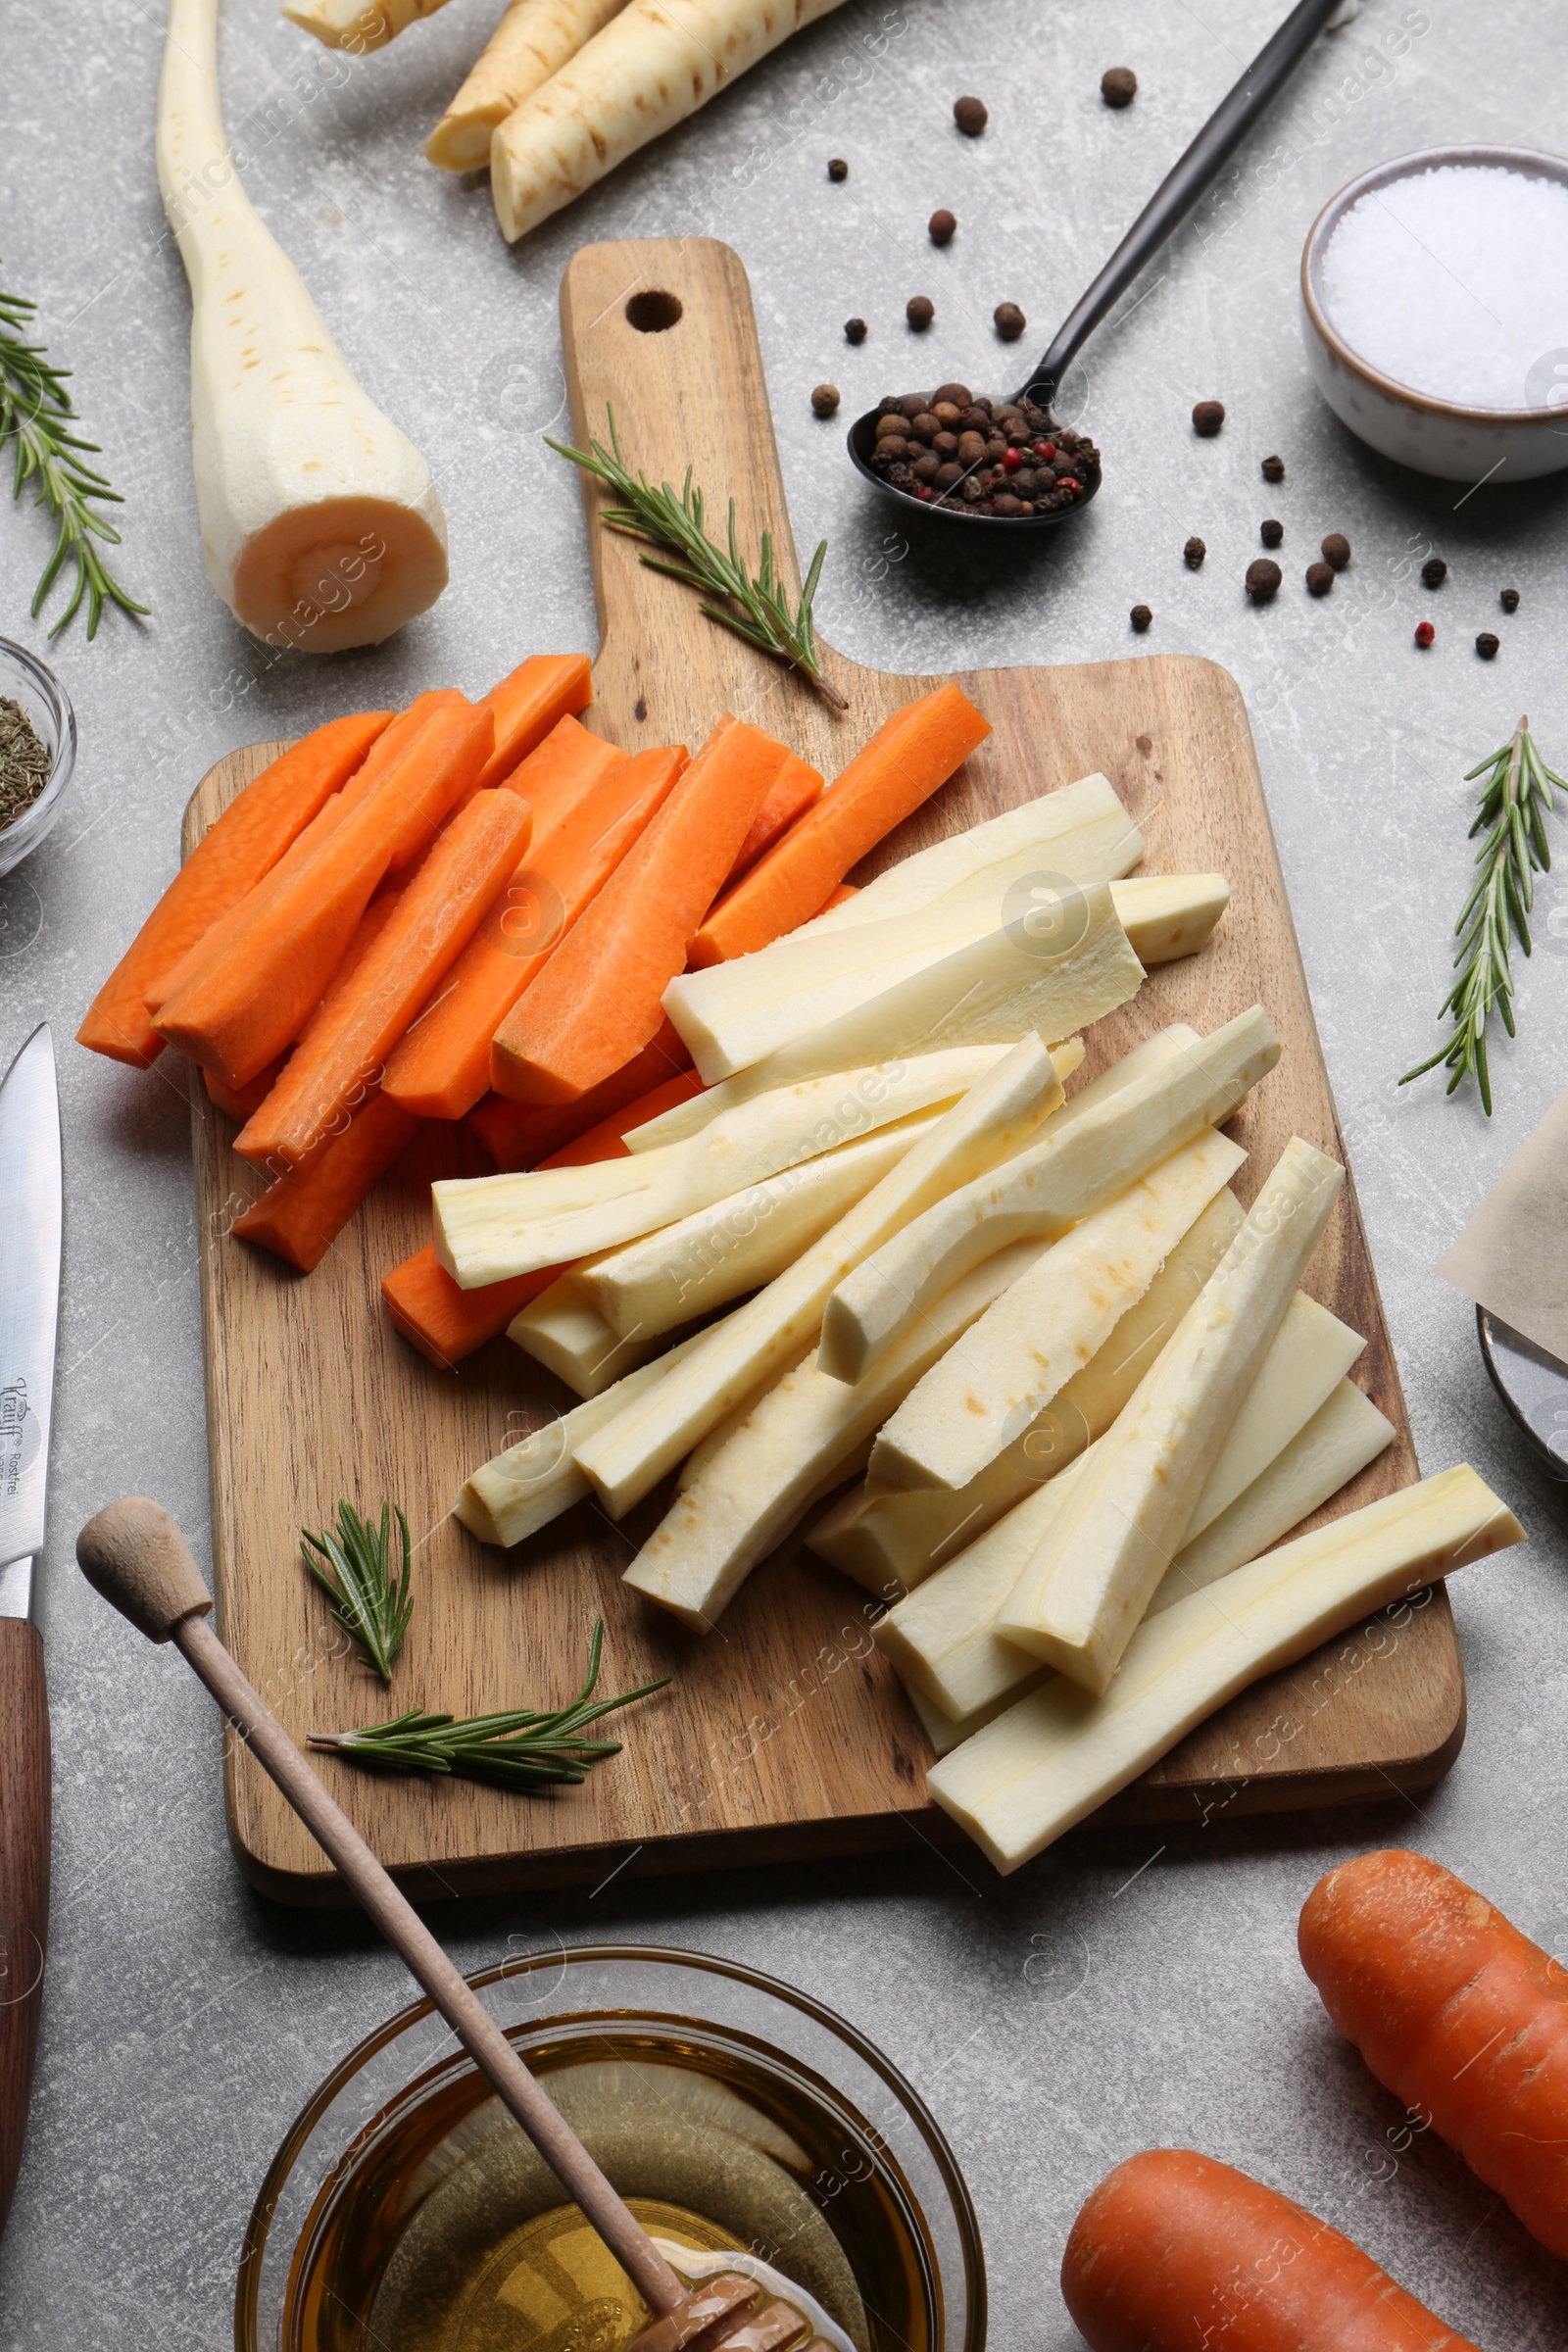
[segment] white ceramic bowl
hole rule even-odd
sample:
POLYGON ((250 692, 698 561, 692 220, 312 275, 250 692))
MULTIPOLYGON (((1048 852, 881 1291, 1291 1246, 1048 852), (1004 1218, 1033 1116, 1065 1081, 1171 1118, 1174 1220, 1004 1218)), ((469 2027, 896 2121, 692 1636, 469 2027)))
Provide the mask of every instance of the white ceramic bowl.
POLYGON ((1543 406, 1505 411, 1466 407, 1427 395, 1377 370, 1346 342, 1331 321, 1322 297, 1322 267, 1330 239, 1343 215, 1367 193, 1443 165, 1500 167, 1568 184, 1568 160, 1526 149, 1476 145, 1423 150, 1375 167, 1349 183, 1328 202, 1310 230, 1303 250, 1300 278, 1305 351, 1315 382, 1333 411, 1349 429, 1380 454, 1424 473, 1474 485, 1489 476, 1500 484, 1538 477, 1568 466, 1568 348, 1541 356, 1543 406), (1565 405, 1544 405, 1555 383, 1565 405))
POLYGON ((76 747, 75 719, 70 701, 52 672, 24 647, 0 637, 0 695, 20 705, 49 754, 49 771, 44 790, 20 818, 0 831, 0 877, 9 873, 37 847, 56 822, 73 772, 76 747))

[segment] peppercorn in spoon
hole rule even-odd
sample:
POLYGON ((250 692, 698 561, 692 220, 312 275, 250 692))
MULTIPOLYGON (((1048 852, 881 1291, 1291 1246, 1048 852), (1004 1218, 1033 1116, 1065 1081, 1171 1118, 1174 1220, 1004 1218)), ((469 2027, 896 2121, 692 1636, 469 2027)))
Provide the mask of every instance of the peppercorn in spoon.
POLYGON ((878 491, 906 508, 915 502, 944 522, 1004 528, 1010 534, 1041 531, 1083 510, 1101 487, 1101 458, 1091 439, 1056 421, 1052 409, 1072 359, 1157 249, 1165 242, 1280 90, 1325 26, 1355 14, 1354 0, 1298 0, 1289 17, 1237 82, 1150 201, 1116 250, 1065 320, 1027 383, 1008 400, 975 401, 964 384, 948 383, 929 396, 892 397, 855 420, 847 445, 855 466, 878 491), (913 469, 929 454, 942 462, 922 480, 913 469))

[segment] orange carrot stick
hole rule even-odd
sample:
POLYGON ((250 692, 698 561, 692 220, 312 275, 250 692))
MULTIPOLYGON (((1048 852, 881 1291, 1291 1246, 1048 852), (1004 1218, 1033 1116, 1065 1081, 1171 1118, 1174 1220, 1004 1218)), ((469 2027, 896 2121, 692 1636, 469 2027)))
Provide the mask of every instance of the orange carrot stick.
POLYGON ((331 797, 260 881, 212 924, 208 931, 174 960, 148 974, 145 998, 154 1022, 164 1003, 216 954, 261 903, 261 893, 273 894, 319 847, 351 808, 375 789, 390 766, 425 725, 434 710, 449 705, 462 706, 464 699, 453 690, 440 690, 422 695, 391 722, 343 790, 331 797))
POLYGON ((272 1094, 245 1127, 234 1146, 242 1155, 295 1173, 304 1167, 340 1126, 368 1084, 380 1085, 387 1054, 425 997, 460 955, 513 872, 531 826, 531 810, 509 792, 475 795, 398 898, 346 988, 329 991, 272 1094))
MULTIPOLYGON (((514 1315, 567 1269, 558 1265, 466 1292, 437 1264, 432 1244, 383 1276, 382 1295, 395 1327, 442 1369, 453 1369, 457 1362, 505 1331, 514 1315)), ((620 1131, 655 1116, 701 1088, 693 1073, 657 1089, 541 1163, 547 1166, 582 1165, 627 1154, 620 1131)))
POLYGON ((725 883, 730 887, 817 801, 824 790, 824 777, 792 751, 758 810, 725 883))
POLYGON ((685 1043, 666 1019, 648 1047, 572 1104, 544 1106, 515 1103, 492 1092, 468 1114, 467 1123, 503 1173, 533 1169, 547 1157, 632 1104, 627 1125, 659 1114, 643 1107, 642 1097, 676 1080, 681 1090, 662 1109, 703 1091, 685 1043))
POLYGON ((561 719, 527 757, 500 778, 500 786, 528 801, 534 811, 535 843, 541 842, 577 804, 581 797, 607 776, 628 764, 628 754, 596 736, 569 715, 561 719))
POLYGON ((1356 2045, 1377 2079, 1455 2149, 1483 2181, 1499 2193, 1534 2236, 1560 2258, 1568 2255, 1568 1981, 1561 1966, 1442 1864, 1396 1848, 1362 1856, 1326 1875, 1307 1897, 1298 1930, 1301 1960, 1336 2027, 1356 2045))
POLYGON ((892 714, 836 782, 719 903, 691 943, 690 965, 699 968, 758 950, 813 915, 846 873, 915 808, 921 806, 991 732, 990 724, 955 684, 948 684, 892 714))
POLYGON ((367 1196, 418 1130, 421 1122, 377 1093, 371 1095, 343 1132, 337 1135, 304 1174, 280 1177, 233 1223, 233 1235, 267 1250, 307 1274, 317 1265, 367 1196))
POLYGON ((384 1085, 390 1096, 422 1116, 455 1119, 475 1106, 489 1087, 491 1043, 495 1030, 667 798, 687 760, 684 747, 649 750, 608 772, 563 814, 540 848, 534 844, 433 998, 399 1042, 389 1060, 384 1085))
POLYGON ((531 656, 484 697, 480 707, 490 710, 495 727, 495 747, 475 789, 490 789, 502 782, 538 746, 563 717, 580 712, 591 701, 591 670, 586 656, 531 656))
POLYGON ((487 758, 493 726, 489 713, 466 707, 437 710, 375 787, 347 811, 319 848, 271 892, 266 891, 225 942, 163 1005, 156 1024, 163 1036, 233 1086, 244 1085, 284 1048, 318 1001, 372 894, 405 842, 411 849, 433 832, 487 758))
POLYGON ((821 907, 815 910, 819 913, 825 913, 846 903, 858 895, 857 888, 852 885, 841 883, 831 892, 821 907))
POLYGON ((216 1107, 242 1124, 258 1109, 275 1084, 287 1059, 287 1054, 279 1056, 244 1088, 232 1089, 211 1071, 201 1071, 205 1092, 216 1107))
POLYGON ((685 962, 686 945, 729 869, 755 813, 788 755, 778 740, 726 714, 646 831, 499 1027, 492 1050, 491 1080, 496 1091, 522 1102, 555 1102, 575 1100, 623 1064, 653 1037, 662 1020, 662 993, 685 962))
POLYGON ((1369 2254, 1305 2209, 1229 2166, 1188 2150, 1162 2149, 1142 2153, 1117 2166, 1087 2199, 1070 2233, 1061 2272, 1063 2300, 1092 2352, 1478 2352, 1382 2271, 1369 2254))
POLYGON ((184 954, 266 874, 360 765, 394 716, 390 711, 369 711, 341 717, 312 732, 271 762, 221 813, 167 888, 94 1000, 76 1037, 85 1047, 137 1067, 148 1067, 165 1046, 147 1018, 146 982, 184 954))

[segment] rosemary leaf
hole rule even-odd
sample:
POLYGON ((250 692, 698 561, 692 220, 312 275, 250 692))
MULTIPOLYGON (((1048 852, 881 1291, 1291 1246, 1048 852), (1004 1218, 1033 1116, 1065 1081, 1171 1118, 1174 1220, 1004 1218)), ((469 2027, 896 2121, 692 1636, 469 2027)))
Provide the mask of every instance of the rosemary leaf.
POLYGON ((705 593, 702 612, 760 649, 799 669, 837 709, 848 708, 844 697, 822 672, 814 637, 812 604, 826 551, 825 540, 817 547, 793 614, 784 585, 775 570, 771 535, 763 533, 759 572, 753 578, 739 551, 734 500, 728 502, 727 554, 707 535, 703 491, 694 485, 689 466, 679 496, 667 482, 656 488, 641 472, 633 475, 623 459, 612 411, 607 407, 610 447, 591 439, 587 452, 546 437, 548 447, 608 486, 622 503, 601 510, 603 525, 679 558, 678 565, 644 552, 641 562, 705 593))
POLYGON ((363 1519, 349 1502, 339 1501, 337 1530, 320 1533, 302 1531, 301 1556, 314 1577, 332 1598, 335 1619, 360 1645, 359 1663, 368 1666, 389 1684, 412 1612, 410 1533, 404 1510, 396 1507, 402 1553, 400 1572, 394 1577, 390 1566, 392 1506, 383 1502, 378 1530, 363 1519))
POLYGON ((1458 975, 1440 1009, 1439 1019, 1453 1017, 1453 1033, 1433 1054, 1402 1075, 1398 1083, 1405 1084, 1442 1064, 1450 1071, 1446 1093, 1452 1096, 1467 1075, 1475 1078, 1484 1110, 1490 1117, 1493 1106, 1487 1052, 1487 1025, 1495 1011, 1510 1038, 1516 1035, 1509 932, 1527 958, 1533 951, 1528 918, 1533 907, 1535 872, 1550 870, 1550 855, 1544 815, 1554 808, 1554 789, 1568 791, 1563 779, 1544 764, 1523 716, 1511 740, 1466 774, 1466 783, 1485 776, 1478 812, 1467 837, 1484 836, 1475 856, 1476 876, 1453 929, 1457 947, 1452 965, 1458 975))
POLYGON ((604 1631, 602 1621, 593 1630, 587 1680, 575 1698, 554 1712, 519 1709, 464 1719, 416 1709, 386 1723, 338 1734, 312 1735, 311 1745, 330 1749, 359 1762, 401 1770, 465 1777, 525 1791, 554 1784, 580 1784, 594 1765, 619 1752, 621 1742, 585 1738, 586 1729, 601 1718, 665 1687, 667 1677, 610 1699, 592 1700, 600 1670, 604 1631))
POLYGON ((36 481, 35 503, 44 506, 57 526, 56 540, 33 596, 31 613, 36 618, 68 560, 75 564, 74 582, 65 610, 49 633, 52 639, 64 630, 87 597, 89 641, 95 634, 106 601, 134 616, 148 612, 108 571, 95 542, 120 545, 120 534, 95 507, 122 502, 104 475, 84 464, 84 457, 99 454, 99 447, 68 428, 77 421, 67 386, 69 372, 49 363, 45 347, 24 341, 36 315, 36 305, 0 290, 0 450, 15 443, 13 499, 20 500, 28 481, 36 481))

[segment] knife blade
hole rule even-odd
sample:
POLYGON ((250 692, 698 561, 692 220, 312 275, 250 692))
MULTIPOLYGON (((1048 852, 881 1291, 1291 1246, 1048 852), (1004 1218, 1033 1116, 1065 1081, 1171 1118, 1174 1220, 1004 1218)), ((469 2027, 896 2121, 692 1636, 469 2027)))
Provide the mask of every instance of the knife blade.
POLYGON ((47 1940, 51 1795, 49 1728, 42 1643, 32 1617, 35 1564, 43 1549, 61 1268, 63 1184, 57 1077, 51 1031, 42 1023, 24 1044, 0 1086, 0 2231, 9 2213, 25 2132, 37 2038, 47 1940))

